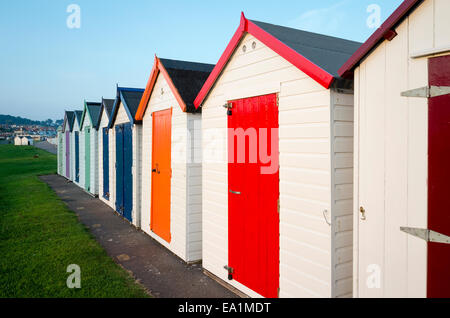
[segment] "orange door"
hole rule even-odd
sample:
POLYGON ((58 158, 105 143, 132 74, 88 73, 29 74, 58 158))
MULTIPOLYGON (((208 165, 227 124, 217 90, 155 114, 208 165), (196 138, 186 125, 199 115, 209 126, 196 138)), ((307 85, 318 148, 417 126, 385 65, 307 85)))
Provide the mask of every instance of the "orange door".
POLYGON ((152 173, 151 216, 151 230, 160 237, 168 242, 171 240, 170 227, 170 197, 171 175, 171 127, 172 109, 153 113, 152 153, 152 173))

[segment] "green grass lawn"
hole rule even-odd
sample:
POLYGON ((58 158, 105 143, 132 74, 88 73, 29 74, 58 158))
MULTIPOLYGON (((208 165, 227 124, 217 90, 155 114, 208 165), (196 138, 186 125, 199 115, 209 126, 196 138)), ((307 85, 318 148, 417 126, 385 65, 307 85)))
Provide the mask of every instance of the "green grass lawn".
POLYGON ((113 261, 78 220, 76 214, 70 211, 49 187, 38 179, 37 175, 56 174, 56 156, 34 147, 17 147, 10 145, 0 145, 0 297, 148 297, 140 285, 136 284, 130 275, 113 261), (81 289, 70 289, 65 285, 69 275, 66 271, 69 264, 78 264, 81 269, 81 289))

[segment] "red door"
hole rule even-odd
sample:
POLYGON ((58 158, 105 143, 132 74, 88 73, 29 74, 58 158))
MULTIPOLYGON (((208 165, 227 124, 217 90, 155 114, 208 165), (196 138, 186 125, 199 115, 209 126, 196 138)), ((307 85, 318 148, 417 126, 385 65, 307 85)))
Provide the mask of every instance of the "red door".
POLYGON ((170 223, 171 173, 171 126, 172 110, 170 109, 153 113, 152 152, 152 165, 151 208, 151 230, 156 234, 167 242, 171 241, 170 223))
POLYGON ((228 141, 229 162, 228 166, 229 204, 228 236, 229 244, 229 269, 232 273, 232 278, 256 292, 265 297, 273 298, 277 297, 279 284, 279 222, 278 205, 279 193, 278 111, 276 94, 249 98, 230 102, 232 106, 231 113, 228 117, 228 141))
MULTIPOLYGON (((450 94, 429 98, 429 141, 428 202, 428 226, 429 230, 450 236, 450 94)), ((433 298, 450 298, 450 244, 428 242, 428 297, 433 298)), ((444 56, 429 59, 429 82, 430 86, 450 86, 450 56, 444 56)))

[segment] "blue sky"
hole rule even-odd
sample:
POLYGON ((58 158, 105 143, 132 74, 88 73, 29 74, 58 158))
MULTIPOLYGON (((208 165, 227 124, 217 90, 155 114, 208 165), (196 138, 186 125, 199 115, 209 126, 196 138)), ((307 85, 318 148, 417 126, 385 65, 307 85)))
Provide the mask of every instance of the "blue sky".
POLYGON ((161 57, 209 63, 216 63, 238 26, 241 10, 251 19, 282 25, 363 42, 375 30, 368 27, 366 21, 369 15, 366 8, 371 4, 377 4, 381 9, 381 21, 385 20, 403 0, 282 0, 278 1, 250 0, 205 1, 201 0, 168 0, 164 1, 142 0, 16 0, 0 2, 0 38, 2 42, 0 49, 0 113, 40 120, 62 118, 65 110, 81 109, 84 99, 98 101, 102 98, 115 98, 115 85, 144 88, 152 66, 155 53, 161 57), (81 9, 81 29, 69 29, 65 23, 69 15, 66 11, 69 4, 78 4, 81 9))

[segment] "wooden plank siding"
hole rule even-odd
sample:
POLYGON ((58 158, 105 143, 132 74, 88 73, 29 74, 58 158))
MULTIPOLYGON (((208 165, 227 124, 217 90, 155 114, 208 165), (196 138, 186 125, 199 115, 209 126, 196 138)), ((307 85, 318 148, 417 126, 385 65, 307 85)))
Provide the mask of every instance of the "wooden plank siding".
MULTIPOLYGON (((99 188, 98 192, 99 196, 99 199, 109 206, 114 209, 115 207, 111 198, 108 200, 103 197, 103 192, 104 194, 103 187, 103 132, 103 128, 108 127, 109 121, 107 116, 104 111, 102 111, 100 121, 98 133, 98 184, 99 188)), ((112 181, 110 176, 109 181, 109 189, 110 195, 114 189, 114 185, 110 182, 112 181)), ((108 154, 109 165, 111 168, 111 159, 110 154, 108 154)), ((109 130, 108 141, 111 142, 110 137, 112 130, 109 130)), ((113 152, 112 151, 111 144, 110 142, 109 153, 113 152)), ((111 172, 110 168, 108 172, 111 177, 111 172)))
POLYGON ((348 251, 352 244, 352 177, 351 160, 353 148, 352 98, 326 89, 270 49, 250 34, 246 34, 236 50, 202 106, 203 192, 203 266, 207 270, 251 297, 261 296, 236 281, 227 281, 227 271, 223 268, 228 262, 228 243, 227 118, 223 105, 230 100, 275 93, 279 93, 280 202, 280 297, 321 297, 352 296, 351 273, 352 254, 348 251), (330 211, 330 220, 335 219, 333 229, 324 218, 324 210, 330 211), (244 44, 247 48, 246 53, 242 49, 244 44), (254 41, 257 48, 251 48, 254 41))
MULTIPOLYGON (((75 149, 75 136, 77 131, 80 135, 80 128, 79 123, 77 118, 75 118, 73 126, 74 126, 72 133, 71 139, 72 147, 71 158, 71 162, 73 162, 72 167, 72 172, 73 180, 72 180, 76 185, 81 186, 80 182, 76 182, 76 169, 75 160, 76 156, 75 149)), ((81 150, 80 147, 79 150, 81 150)))
POLYGON ((200 130, 196 124, 201 118, 200 114, 188 114, 182 111, 168 84, 163 76, 158 76, 143 119, 142 158, 142 192, 141 201, 142 207, 141 222, 142 230, 166 247, 186 262, 193 262, 201 259, 201 247, 202 243, 201 236, 201 171, 198 164, 189 164, 188 157, 192 155, 190 150, 191 142, 188 138, 188 129, 194 132, 193 137, 197 140, 201 139, 199 134, 200 130), (172 108, 172 130, 171 155, 172 174, 171 185, 170 220, 171 242, 166 242, 151 231, 151 200, 152 134, 152 113, 172 108))
POLYGON ((400 226, 427 228, 427 200, 428 104, 426 98, 407 98, 399 96, 402 91, 428 86, 427 56, 416 58, 418 52, 435 51, 450 46, 450 23, 447 17, 450 12, 450 2, 446 0, 426 0, 394 30, 399 34, 391 41, 385 41, 363 60, 355 72, 355 160, 354 245, 354 297, 426 297, 427 250, 425 241, 419 239, 401 232, 400 226), (382 275, 381 289, 368 289, 366 283, 367 276, 366 269, 371 264, 379 264, 382 275), (359 206, 373 206, 367 214, 373 213, 370 222, 360 222, 359 206), (363 146, 371 143, 370 150, 363 146), (377 167, 375 172, 370 173, 373 167, 377 167), (375 200, 379 204, 374 208, 375 200), (369 252, 367 246, 371 247, 369 252))

